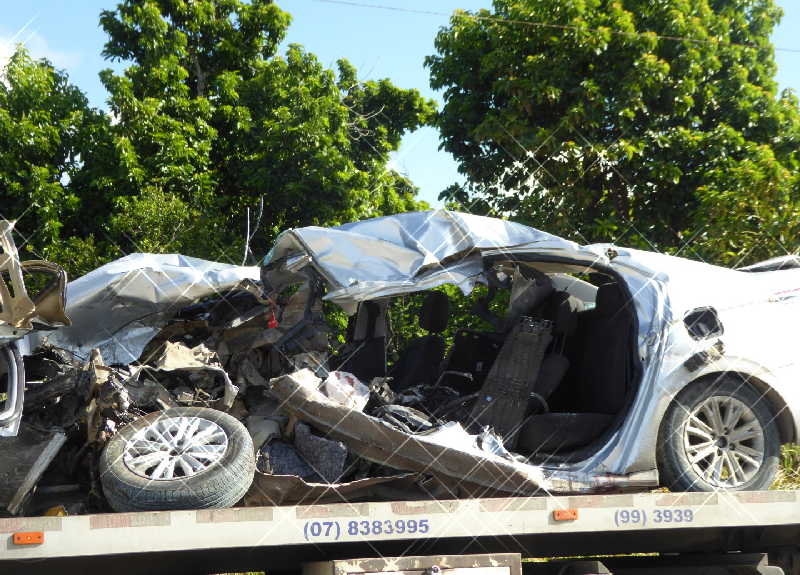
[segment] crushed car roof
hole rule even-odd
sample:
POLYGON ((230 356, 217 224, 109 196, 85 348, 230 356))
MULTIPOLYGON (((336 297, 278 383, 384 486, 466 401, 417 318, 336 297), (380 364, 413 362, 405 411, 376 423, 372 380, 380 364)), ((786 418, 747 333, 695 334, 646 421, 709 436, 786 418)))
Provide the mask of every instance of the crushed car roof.
POLYGON ((439 209, 406 213, 366 220, 331 228, 313 226, 288 230, 282 233, 263 262, 267 267, 298 256, 307 255, 332 288, 326 297, 346 307, 355 302, 430 288, 446 283, 456 284, 467 294, 484 268, 479 254, 484 251, 524 246, 573 251, 580 249, 577 244, 554 235, 515 222, 439 209))

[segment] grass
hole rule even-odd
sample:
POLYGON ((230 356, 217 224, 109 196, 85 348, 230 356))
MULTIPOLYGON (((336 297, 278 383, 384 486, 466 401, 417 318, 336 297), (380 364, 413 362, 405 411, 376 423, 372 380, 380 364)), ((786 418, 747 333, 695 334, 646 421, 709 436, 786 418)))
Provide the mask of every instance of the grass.
POLYGON ((793 444, 782 446, 780 466, 778 477, 771 487, 771 489, 783 489, 787 490, 796 489, 800 489, 800 445, 793 444))

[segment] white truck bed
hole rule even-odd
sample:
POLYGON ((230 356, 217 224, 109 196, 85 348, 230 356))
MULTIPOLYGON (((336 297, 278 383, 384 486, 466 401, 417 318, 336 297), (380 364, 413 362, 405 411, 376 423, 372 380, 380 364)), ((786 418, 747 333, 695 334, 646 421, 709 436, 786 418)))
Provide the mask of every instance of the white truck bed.
POLYGON ((524 558, 605 553, 714 551, 761 551, 800 543, 800 502, 796 491, 768 491, 736 493, 663 493, 429 501, 404 501, 111 514, 66 517, 0 518, 0 531, 6 538, 0 542, 0 573, 106 573, 117 575, 129 572, 166 573, 188 573, 219 564, 222 570, 245 567, 278 571, 297 571, 302 562, 338 558, 455 553, 522 552, 524 558), (44 538, 42 543, 24 545, 27 532, 44 538))

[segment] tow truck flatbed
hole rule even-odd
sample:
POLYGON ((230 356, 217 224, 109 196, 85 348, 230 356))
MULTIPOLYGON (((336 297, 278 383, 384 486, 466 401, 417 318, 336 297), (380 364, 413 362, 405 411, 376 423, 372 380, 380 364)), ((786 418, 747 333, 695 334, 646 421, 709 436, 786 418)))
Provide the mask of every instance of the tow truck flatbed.
POLYGON ((800 498, 795 490, 728 493, 650 493, 486 499, 399 501, 106 514, 66 517, 0 518, 0 530, 6 537, 0 549, 0 573, 114 573, 191 573, 246 569, 296 572, 304 561, 404 555, 520 552, 525 557, 581 556, 598 554, 763 552, 797 546, 800 541, 800 498))

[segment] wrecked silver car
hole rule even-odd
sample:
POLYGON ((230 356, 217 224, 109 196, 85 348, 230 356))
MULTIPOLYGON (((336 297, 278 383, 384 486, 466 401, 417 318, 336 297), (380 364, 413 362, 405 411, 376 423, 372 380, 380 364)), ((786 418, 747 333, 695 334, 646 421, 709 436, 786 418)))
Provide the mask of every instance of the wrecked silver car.
POLYGON ((334 228, 307 227, 283 232, 260 267, 233 266, 176 255, 131 254, 70 283, 65 293, 72 326, 30 336, 22 444, 0 443, 0 460, 30 455, 17 479, 0 492, 0 505, 10 514, 75 513, 287 504, 307 502, 581 493, 668 487, 674 490, 761 489, 773 482, 781 444, 796 441, 799 403, 791 331, 799 312, 800 272, 795 266, 758 265, 736 271, 664 255, 602 244, 585 246, 512 222, 440 210, 366 220, 334 228))
MULTIPOLYGON (((429 472, 447 482, 452 493, 533 493, 539 491, 578 492, 665 486, 675 490, 766 489, 775 478, 781 444, 796 440, 800 402, 792 330, 800 313, 800 270, 734 271, 676 257, 604 244, 584 246, 508 221, 438 210, 379 218, 328 229, 313 227, 290 230, 281 235, 264 262, 261 279, 274 301, 297 285, 309 286, 309 310, 327 300, 353 314, 345 346, 325 358, 314 370, 274 379, 271 389, 285 411, 344 444, 365 459, 397 469, 429 472), (418 318, 420 333, 389 359, 391 301, 423 291, 418 318), (326 387, 331 372, 347 372, 379 398, 363 410, 337 399, 326 387), (469 314, 452 314, 446 285, 457 286, 463 298, 475 293, 469 314), (449 325, 481 317, 482 328, 449 325)), ((296 334, 314 325, 314 313, 307 313, 296 334)))

